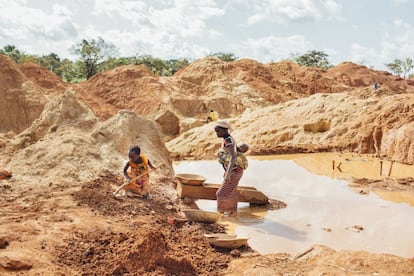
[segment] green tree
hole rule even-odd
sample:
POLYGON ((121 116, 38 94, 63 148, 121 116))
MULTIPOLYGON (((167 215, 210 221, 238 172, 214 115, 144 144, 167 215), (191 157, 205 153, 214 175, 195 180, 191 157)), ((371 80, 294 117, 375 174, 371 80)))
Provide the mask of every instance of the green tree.
POLYGON ((334 66, 330 63, 328 59, 328 55, 322 51, 311 50, 306 53, 306 54, 294 57, 294 61, 300 65, 310 67, 317 67, 326 70, 334 66))
POLYGON ((409 74, 414 68, 414 63, 412 58, 408 57, 403 60, 399 59, 394 59, 394 61, 385 65, 390 71, 399 76, 401 76, 402 75, 404 77, 411 75, 409 74))
POLYGON ((166 76, 170 75, 169 68, 167 62, 159 58, 152 57, 151 55, 143 55, 135 58, 134 64, 138 65, 140 64, 144 64, 151 69, 154 74, 157 74, 161 76, 166 76))
POLYGON ((102 63, 100 67, 100 70, 103 71, 110 70, 123 65, 134 64, 133 60, 129 58, 122 57, 118 58, 112 57, 110 57, 102 63))
POLYGON ((397 58, 392 62, 385 64, 389 70, 398 76, 402 76, 404 79, 406 76, 410 76, 410 72, 414 69, 414 63, 413 59, 408 57, 403 60, 397 58))
POLYGON ((400 59, 394 59, 394 61, 390 63, 384 65, 390 70, 390 71, 399 76, 401 75, 403 71, 402 66, 402 60, 400 59))
POLYGON ((19 63, 23 63, 32 62, 37 64, 40 65, 40 59, 41 59, 40 57, 36 55, 26 54, 22 54, 19 59, 19 63))
POLYGON ((403 77, 405 77, 409 74, 412 69, 414 69, 413 59, 411 58, 407 58, 403 61, 402 65, 403 73, 403 77))
POLYGON ((61 66, 61 62, 60 58, 57 54, 53 53, 48 54, 50 55, 43 55, 39 60, 39 65, 45 68, 59 76, 61 79, 63 74, 61 66))
POLYGON ((17 46, 11 45, 5 45, 1 51, 0 49, 0 54, 6 55, 13 59, 16 63, 19 63, 21 58, 22 54, 16 47, 17 46))
POLYGON ((98 39, 89 41, 84 38, 81 42, 76 45, 72 47, 73 52, 79 56, 83 64, 83 74, 87 80, 88 79, 98 72, 100 72, 99 67, 103 62, 117 53, 116 47, 112 44, 107 43, 99 36, 98 39))
POLYGON ((234 61, 238 59, 239 58, 232 53, 231 53, 215 52, 217 53, 212 53, 207 56, 211 56, 216 57, 223 61, 229 62, 234 61))
POLYGON ((80 69, 78 65, 70 60, 68 59, 63 59, 61 62, 61 79, 67 82, 72 82, 82 78, 82 74, 80 69))
POLYGON ((188 66, 190 64, 189 60, 185 59, 171 59, 167 61, 167 63, 169 67, 169 71, 170 75, 173 75, 178 71, 183 68, 188 66))

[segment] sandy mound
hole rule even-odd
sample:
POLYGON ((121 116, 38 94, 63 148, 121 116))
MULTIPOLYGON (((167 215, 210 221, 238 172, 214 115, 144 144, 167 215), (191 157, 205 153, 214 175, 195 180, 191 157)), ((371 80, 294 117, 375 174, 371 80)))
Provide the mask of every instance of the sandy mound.
POLYGON ((99 123, 92 111, 85 105, 76 100, 73 92, 67 91, 61 96, 55 98, 48 103, 41 115, 31 126, 12 140, 14 154, 12 159, 8 165, 12 171, 19 172, 15 178, 23 178, 31 181, 40 177, 45 185, 50 181, 83 181, 94 178, 103 170, 114 170, 119 172, 126 161, 128 147, 133 144, 138 144, 153 163, 162 166, 164 177, 172 176, 171 160, 157 129, 153 122, 126 111, 122 111, 103 123, 99 123))
POLYGON ((167 92, 163 86, 159 81, 159 77, 152 73, 150 69, 144 65, 129 65, 115 68, 115 69, 97 74, 87 81, 75 87, 78 92, 78 97, 87 103, 95 112, 100 117, 105 119, 113 115, 120 109, 126 109, 141 115, 151 114, 167 103, 165 99, 167 92))
POLYGON ((0 96, 3 100, 0 101, 0 132, 6 132, 10 131, 18 133, 29 127, 34 120, 40 115, 47 100, 38 86, 27 80, 26 76, 22 72, 17 64, 11 59, 3 55, 0 55, 0 96))
POLYGON ((45 90, 45 93, 57 93, 55 92, 61 93, 67 89, 70 86, 64 82, 56 75, 50 71, 32 62, 28 62, 20 65, 20 69, 28 79, 40 87, 45 90))
POLYGON ((133 65, 123 66, 96 75, 86 82, 73 87, 77 92, 77 97, 88 104, 100 118, 107 119, 121 109, 126 109, 155 119, 160 126, 163 134, 169 139, 195 126, 199 126, 205 121, 207 112, 212 109, 218 112, 221 118, 232 118, 240 116, 243 112, 307 97, 314 94, 325 93, 347 93, 363 98, 370 98, 373 94, 390 95, 401 93, 412 93, 414 88, 412 82, 391 75, 381 71, 375 71, 363 66, 347 62, 341 64, 327 71, 316 68, 303 67, 288 61, 270 63, 265 65, 253 60, 245 59, 229 62, 225 62, 215 58, 209 57, 198 60, 177 72, 174 76, 161 78, 155 75, 144 65, 137 66, 133 65), (374 91, 373 86, 374 82, 378 82, 380 86, 379 91, 374 91), (168 124, 168 119, 172 119, 172 125, 168 124))
MULTIPOLYGON (((240 117, 229 120, 233 125, 233 135, 238 143, 247 142, 250 146, 249 154, 263 154, 297 152, 331 151, 338 150, 352 151, 362 153, 372 153, 387 157, 399 162, 408 163, 413 163, 412 153, 414 145, 405 138, 412 130, 411 119, 414 115, 414 94, 401 94, 385 97, 378 97, 374 96, 366 99, 343 93, 333 94, 316 94, 309 97, 292 101, 286 104, 281 104, 243 113, 240 117)), ((167 143, 169 150, 177 157, 211 158, 219 147, 221 142, 215 135, 213 129, 215 125, 211 123, 187 131, 180 136, 167 143)))
POLYGON ((388 93, 392 94, 401 93, 414 93, 414 85, 411 81, 407 79, 403 79, 397 76, 394 76, 387 72, 383 71, 376 71, 368 68, 364 66, 355 64, 350 62, 344 62, 326 71, 327 75, 333 78, 337 81, 342 83, 348 87, 353 88, 372 87, 375 82, 379 83, 379 88, 381 93, 388 93))
POLYGON ((25 76, 19 68, 19 66, 10 58, 4 55, 0 55, 0 89, 4 90, 16 88, 19 89, 21 88, 23 83, 27 80, 25 76))

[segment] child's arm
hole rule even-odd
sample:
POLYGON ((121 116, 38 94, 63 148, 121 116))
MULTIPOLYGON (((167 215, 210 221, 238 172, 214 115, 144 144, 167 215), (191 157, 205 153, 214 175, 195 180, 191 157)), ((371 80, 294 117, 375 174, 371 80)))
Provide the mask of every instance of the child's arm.
POLYGON ((128 169, 130 165, 128 161, 125 165, 123 170, 123 174, 128 181, 132 180, 131 179, 128 174, 128 169))

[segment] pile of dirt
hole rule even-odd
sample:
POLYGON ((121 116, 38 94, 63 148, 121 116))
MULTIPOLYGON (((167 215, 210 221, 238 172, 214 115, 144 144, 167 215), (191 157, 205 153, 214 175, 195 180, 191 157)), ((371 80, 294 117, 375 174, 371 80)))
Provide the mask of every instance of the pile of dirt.
POLYGON ((20 69, 18 65, 10 58, 4 55, 0 55, 0 89, 3 90, 13 89, 14 88, 19 89, 23 86, 21 85, 26 81, 26 77, 20 69))
MULTIPOLYGON (((178 211, 175 205, 175 201, 176 197, 168 194, 166 189, 167 183, 160 187, 156 184, 153 188, 152 195, 154 200, 138 200, 132 201, 122 197, 117 199, 113 195, 114 189, 114 185, 118 184, 118 186, 126 180, 118 174, 114 174, 110 172, 104 172, 97 178, 82 185, 81 189, 73 194, 75 200, 80 204, 84 204, 88 206, 93 210, 103 215, 114 216, 128 216, 139 217, 152 216, 154 213, 159 214, 166 215, 167 210, 169 210, 168 216, 178 211)), ((142 199, 142 197, 138 196, 136 197, 142 199)))
MULTIPOLYGON (((106 232, 98 231, 86 233, 77 232, 69 239, 64 240, 68 245, 58 249, 58 262, 62 265, 69 266, 74 272, 98 275, 121 275, 125 274, 132 275, 223 275, 232 257, 228 252, 221 252, 211 247, 205 238, 201 238, 203 233, 197 226, 187 225, 179 229, 169 228, 162 225, 148 225, 140 222, 140 228, 133 229, 129 232, 106 232)), ((244 252, 249 249, 239 249, 244 252)))
POLYGON ((154 165, 161 166, 159 171, 154 173, 158 178, 172 178, 172 161, 154 122, 127 111, 121 111, 111 118, 104 122, 99 122, 94 114, 87 106, 76 99, 74 93, 67 90, 63 95, 56 96, 48 103, 40 116, 31 126, 11 140, 11 145, 6 151, 14 157, 7 166, 13 171, 18 173, 15 178, 32 182, 36 179, 40 179, 45 184, 56 181, 75 182, 93 179, 103 171, 108 170, 120 172, 127 159, 128 148, 132 145, 139 145, 143 153, 147 155, 154 165), (140 131, 145 128, 145 132, 140 131))
POLYGON ((348 87, 347 91, 355 90, 355 88, 372 87, 376 81, 379 86, 379 93, 393 94, 402 93, 414 93, 414 85, 412 81, 395 76, 385 71, 377 71, 366 67, 362 65, 358 65, 350 62, 343 62, 332 68, 327 71, 327 76, 332 77, 336 81, 342 83, 348 87))
POLYGON ((137 275, 222 275, 231 259, 252 250, 246 246, 234 251, 212 247, 202 235, 208 232, 224 232, 224 228, 218 225, 200 224, 188 222, 178 226, 167 224, 167 217, 176 215, 180 210, 180 205, 166 197, 163 189, 156 187, 152 201, 138 198, 131 198, 117 199, 113 198, 111 184, 119 182, 119 178, 108 173, 84 185, 81 189, 73 194, 74 199, 81 205, 88 205, 93 211, 102 215, 115 217, 124 221, 129 221, 129 226, 126 232, 121 232, 102 230, 90 232, 78 230, 65 240, 65 245, 57 247, 58 263, 80 273, 104 275, 120 275, 124 274, 137 275))
POLYGON ((174 114, 174 128, 170 127, 164 120, 158 120, 164 135, 168 137, 176 136, 194 126, 198 126, 205 121, 207 112, 212 109, 218 112, 221 118, 232 118, 240 116, 243 112, 307 97, 314 94, 323 93, 345 93, 363 98, 368 98, 374 94, 389 95, 414 92, 414 85, 410 82, 381 71, 375 71, 364 66, 348 62, 342 63, 326 71, 318 68, 303 67, 290 61, 274 62, 267 64, 262 64, 250 59, 243 59, 232 62, 225 62, 213 57, 207 57, 196 61, 179 71, 173 77, 159 77, 155 75, 144 65, 134 65, 122 66, 96 75, 89 80, 73 87, 77 92, 77 97, 89 105, 100 119, 107 119, 121 109, 126 109, 153 118, 157 118, 166 114, 174 114), (379 83, 379 91, 374 91, 373 86, 375 82, 379 83), (197 123, 188 125, 189 119, 197 119, 197 123))
MULTIPOLYGON (((256 155, 300 152, 345 151, 375 154, 398 162, 412 164, 414 160, 411 154, 414 150, 414 145, 408 138, 413 131, 414 107, 414 94, 397 94, 384 97, 375 94, 368 98, 364 98, 346 93, 332 93, 330 94, 316 94, 309 97, 290 101, 286 104, 279 104, 245 112, 237 118, 228 119, 232 125, 232 134, 239 144, 243 142, 250 144, 249 154, 256 155)), ((167 146, 175 158, 213 158, 221 143, 214 133, 214 122, 187 131, 173 140, 167 142, 167 146)))
POLYGON ((27 62, 20 65, 20 69, 28 79, 40 87, 45 90, 45 94, 54 93, 61 93, 68 89, 70 85, 63 82, 61 78, 60 78, 52 72, 37 64, 31 62, 27 62))
POLYGON ((128 65, 118 67, 112 70, 106 71, 95 75, 87 81, 73 87, 78 93, 77 97, 87 103, 101 119, 106 119, 113 115, 120 110, 125 109, 141 115, 145 115, 152 114, 158 110, 160 106, 168 104, 165 97, 169 94, 160 81, 158 76, 152 73, 150 69, 144 65, 128 65))
POLYGON ((17 64, 11 59, 3 55, 0 55, 0 98, 4 100, 0 100, 0 132, 6 133, 7 132, 18 133, 29 127, 34 120, 40 115, 47 100, 39 87, 28 80, 17 64))

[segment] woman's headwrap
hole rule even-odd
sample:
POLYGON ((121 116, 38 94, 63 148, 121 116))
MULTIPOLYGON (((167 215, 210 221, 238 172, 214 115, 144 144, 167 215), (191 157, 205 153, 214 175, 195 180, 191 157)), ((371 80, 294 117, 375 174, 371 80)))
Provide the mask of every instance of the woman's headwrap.
POLYGON ((228 129, 230 132, 231 127, 228 121, 224 120, 220 120, 218 121, 217 121, 216 125, 222 128, 228 129))

